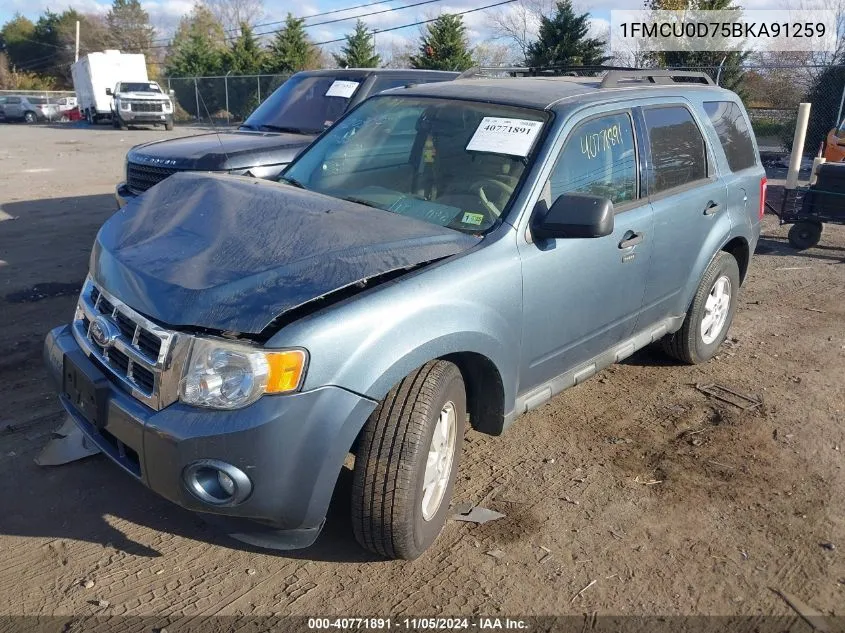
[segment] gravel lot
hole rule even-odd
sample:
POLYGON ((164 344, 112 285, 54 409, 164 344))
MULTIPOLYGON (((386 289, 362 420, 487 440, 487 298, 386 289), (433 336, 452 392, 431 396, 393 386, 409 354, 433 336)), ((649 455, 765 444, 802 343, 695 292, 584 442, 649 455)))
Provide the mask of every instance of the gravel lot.
POLYGON ((827 225, 820 246, 800 254, 790 249, 775 217, 767 217, 729 340, 716 360, 699 367, 677 366, 649 349, 560 396, 524 417, 499 439, 468 432, 455 502, 475 502, 507 514, 506 518, 480 526, 450 522, 432 550, 415 562, 384 562, 369 557, 352 539, 348 516, 349 472, 342 476, 325 531, 314 548, 286 554, 257 550, 222 537, 195 516, 155 496, 99 456, 58 468, 38 468, 32 460, 63 417, 39 356, 46 331, 70 319, 96 230, 114 210, 113 186, 121 177, 126 149, 140 141, 195 132, 184 128, 171 132, 99 128, 4 125, 0 127, 0 325, 5 333, 0 346, 0 615, 134 615, 179 616, 292 614, 410 616, 414 615, 673 614, 795 615, 773 589, 790 593, 826 615, 845 615, 845 228, 827 225), (704 395, 694 385, 716 383, 763 400, 763 406, 749 412, 704 395))

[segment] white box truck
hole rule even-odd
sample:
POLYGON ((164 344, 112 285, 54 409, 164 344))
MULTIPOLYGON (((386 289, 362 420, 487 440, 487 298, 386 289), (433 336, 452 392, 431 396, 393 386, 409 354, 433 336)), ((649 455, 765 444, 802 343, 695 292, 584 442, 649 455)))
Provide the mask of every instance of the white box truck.
POLYGON ((127 54, 113 49, 88 54, 71 66, 71 72, 81 114, 92 124, 105 120, 111 120, 116 128, 135 123, 164 125, 168 129, 172 129, 173 117, 172 101, 155 82, 151 82, 148 78, 144 54, 127 54))

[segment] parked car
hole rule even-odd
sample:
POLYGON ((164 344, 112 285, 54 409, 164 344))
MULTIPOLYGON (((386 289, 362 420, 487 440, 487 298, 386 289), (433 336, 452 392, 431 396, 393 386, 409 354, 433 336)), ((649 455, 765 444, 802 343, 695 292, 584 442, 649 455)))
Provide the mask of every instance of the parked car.
POLYGON ((747 114, 737 94, 714 86, 703 73, 609 72, 604 78, 471 79, 395 90, 363 101, 296 158, 276 182, 215 174, 180 173, 168 178, 107 221, 98 234, 73 322, 49 332, 44 354, 65 409, 90 441, 133 477, 183 508, 242 520, 232 532, 246 542, 285 549, 307 546, 318 538, 338 476, 350 453, 354 456, 351 509, 354 534, 362 546, 386 557, 416 558, 436 539, 448 515, 467 420, 477 431, 498 436, 519 416, 654 341, 684 364, 711 360, 726 337, 760 229, 767 183, 747 114))
POLYGON ((23 121, 30 124, 38 122, 58 120, 59 116, 58 106, 50 101, 47 97, 35 96, 14 95, 5 97, 5 102, 3 108, 5 121, 16 120, 23 121))
POLYGON ((7 97, 8 96, 2 95, 4 96, 0 96, 0 120, 5 120, 5 114, 4 107, 7 97))
POLYGON ((263 102, 238 129, 150 142, 133 147, 127 155, 126 180, 116 187, 116 199, 119 207, 170 175, 183 171, 207 171, 242 175, 247 174, 260 178, 274 178, 299 152, 346 111, 372 94, 411 83, 441 82, 454 79, 460 73, 435 71, 380 69, 345 69, 300 72, 286 81, 263 102))

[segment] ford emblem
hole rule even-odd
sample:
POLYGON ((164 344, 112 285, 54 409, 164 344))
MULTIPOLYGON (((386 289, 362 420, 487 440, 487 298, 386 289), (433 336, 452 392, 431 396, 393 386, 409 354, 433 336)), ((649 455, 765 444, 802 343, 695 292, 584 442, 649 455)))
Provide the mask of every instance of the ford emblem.
POLYGON ((114 341, 119 337, 121 333, 119 327, 113 320, 106 316, 100 315, 92 323, 89 332, 90 337, 94 343, 103 348, 107 348, 113 345, 114 341))

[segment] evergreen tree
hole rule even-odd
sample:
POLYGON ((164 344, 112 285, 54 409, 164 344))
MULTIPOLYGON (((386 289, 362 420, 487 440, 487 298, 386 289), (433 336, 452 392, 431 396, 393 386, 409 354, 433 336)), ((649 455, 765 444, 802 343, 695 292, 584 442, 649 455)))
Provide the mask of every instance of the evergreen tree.
POLYGON ((378 67, 381 61, 380 56, 376 54, 372 36, 363 21, 358 20, 354 32, 346 37, 346 44, 342 47, 340 55, 333 54, 335 62, 340 68, 373 68, 378 67))
POLYGON ((265 70, 271 73, 293 73, 314 67, 319 55, 310 41, 304 29, 304 19, 295 17, 288 12, 283 28, 277 32, 271 44, 268 52, 265 70))
POLYGON ((226 71, 236 75, 247 75, 260 73, 264 65, 264 58, 265 54, 258 42, 250 25, 244 22, 240 26, 240 34, 233 42, 226 56, 225 61, 226 71))
POLYGON ((410 57, 411 68, 422 69, 457 71, 464 71, 473 65, 472 53, 468 45, 466 30, 461 15, 443 14, 426 26, 426 33, 422 36, 418 54, 410 57))
POLYGON ((571 0, 561 0, 556 3, 556 13, 550 18, 545 16, 541 18, 538 40, 529 45, 525 62, 527 66, 535 67, 546 66, 595 66, 604 64, 609 58, 605 53, 606 44, 602 39, 588 37, 590 13, 576 14, 571 0))
POLYGON ((188 16, 183 18, 172 40, 165 62, 166 75, 173 77, 188 77, 219 74, 226 50, 225 41, 225 33, 221 24, 205 5, 196 4, 188 16))
POLYGON ((146 52, 152 44, 155 32, 150 22, 148 13, 142 8, 139 0, 113 0, 113 4, 106 18, 111 40, 111 46, 124 52, 146 52))

